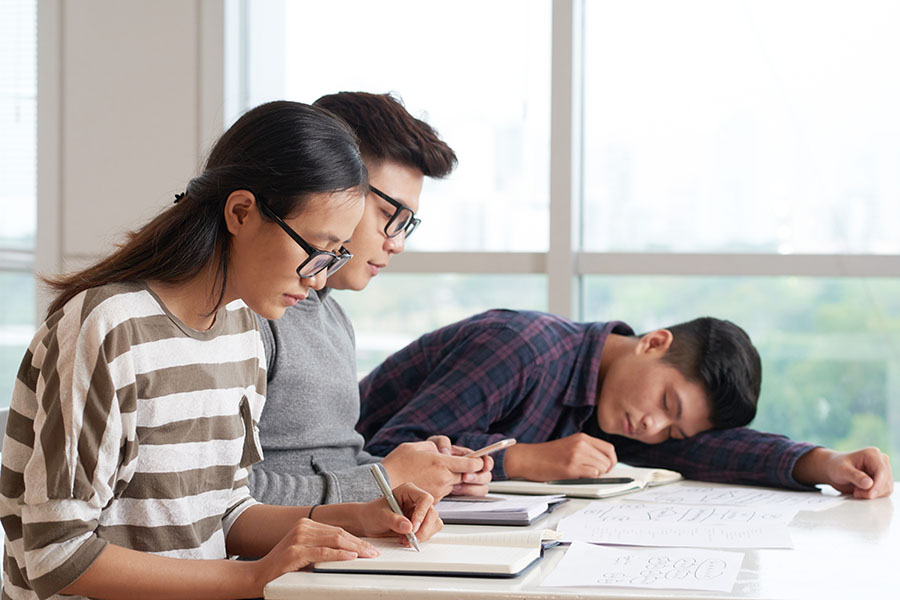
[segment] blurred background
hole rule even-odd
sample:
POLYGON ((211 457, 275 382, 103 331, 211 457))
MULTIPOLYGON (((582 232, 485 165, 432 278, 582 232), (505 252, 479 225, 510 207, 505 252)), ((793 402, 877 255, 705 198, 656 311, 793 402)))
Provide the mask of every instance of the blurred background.
POLYGON ((341 89, 396 93, 413 114, 430 122, 457 152, 460 166, 446 181, 426 181, 419 214, 423 222, 401 256, 362 293, 337 292, 355 325, 360 376, 420 334, 494 306, 544 310, 583 320, 624 320, 639 332, 705 315, 730 319, 748 330, 764 360, 763 392, 755 427, 846 450, 873 444, 892 454, 895 474, 900 472, 900 76, 899 3, 889 0, 827 1, 613 0, 295 1, 283 0, 43 1, 3 0, 0 11, 0 405, 8 405, 20 359, 47 304, 35 275, 79 267, 107 251, 126 228, 137 226, 165 205, 198 169, 211 141, 245 109, 279 97, 307 102, 341 89))

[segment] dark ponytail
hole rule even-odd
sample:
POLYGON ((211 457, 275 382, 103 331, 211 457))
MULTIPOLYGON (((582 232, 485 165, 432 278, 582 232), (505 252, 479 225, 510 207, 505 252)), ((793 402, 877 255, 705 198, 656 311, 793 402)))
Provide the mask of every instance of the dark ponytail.
POLYGON ((215 263, 215 276, 221 284, 216 305, 224 298, 230 242, 224 218, 224 204, 232 192, 243 189, 250 190, 264 198, 275 213, 282 217, 295 217, 303 211, 309 196, 324 192, 339 192, 367 185, 367 173, 359 152, 355 135, 344 123, 323 109, 295 102, 278 101, 261 105, 247 112, 224 133, 214 146, 202 172, 188 183, 185 194, 179 194, 175 203, 140 229, 129 233, 124 244, 112 254, 86 269, 73 274, 43 280, 59 293, 48 310, 48 315, 56 312, 75 296, 86 289, 114 282, 148 280, 176 283, 187 281, 208 265, 215 263))

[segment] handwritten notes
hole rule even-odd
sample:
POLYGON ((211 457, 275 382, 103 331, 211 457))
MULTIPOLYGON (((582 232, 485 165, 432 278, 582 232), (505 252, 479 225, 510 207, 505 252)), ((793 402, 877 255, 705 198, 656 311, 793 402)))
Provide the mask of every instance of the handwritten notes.
POLYGON ((797 508, 774 508, 762 507, 694 506, 688 505, 622 502, 615 504, 600 502, 593 502, 578 512, 600 522, 620 522, 681 523, 715 525, 772 524, 788 524, 797 512, 797 508))
POLYGON ((638 588, 678 589, 731 592, 743 559, 742 553, 696 549, 676 549, 612 548, 574 542, 565 555, 541 585, 549 587, 590 586, 608 586, 638 588))
POLYGON ((823 510, 843 501, 840 496, 829 495, 818 492, 803 492, 776 490, 738 486, 730 487, 717 487, 697 485, 681 484, 682 485, 648 489, 629 495, 629 500, 673 504, 747 506, 763 507, 767 509, 784 508, 793 508, 797 510, 823 510))
POLYGON ((586 542, 597 544, 617 544, 635 546, 683 547, 704 548, 792 548, 791 536, 785 523, 744 522, 730 523, 720 521, 713 522, 653 520, 653 513, 634 511, 635 520, 628 519, 628 511, 619 510, 619 505, 608 507, 587 507, 572 515, 560 520, 556 530, 563 534, 563 540, 586 542))

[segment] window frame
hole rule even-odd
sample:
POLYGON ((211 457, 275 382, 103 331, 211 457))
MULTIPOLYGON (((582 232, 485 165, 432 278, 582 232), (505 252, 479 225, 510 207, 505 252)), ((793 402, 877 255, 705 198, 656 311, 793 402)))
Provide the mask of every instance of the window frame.
MULTIPOLYGON (((551 0, 551 59, 549 209, 549 249, 545 252, 449 251, 437 252, 408 250, 392 259, 391 274, 534 274, 547 276, 547 308, 549 312, 577 320, 584 320, 583 289, 586 276, 607 275, 661 275, 750 277, 773 276, 820 278, 894 278, 900 274, 900 254, 808 254, 693 252, 601 252, 584 250, 582 215, 584 203, 582 169, 584 153, 583 112, 584 0, 551 0)), ((225 106, 246 109, 240 101, 248 99, 249 93, 240 86, 247 83, 248 59, 242 54, 238 74, 226 90, 225 106)), ((886 417, 889 427, 894 428, 900 421, 900 411, 895 403, 889 402, 886 417)), ((900 369, 891 369, 889 387, 896 390, 900 384, 900 369)), ((899 435, 892 440, 893 453, 897 455, 900 441, 899 435)), ((249 39, 244 28, 237 39, 249 39)), ((233 0, 245 8, 247 0, 233 0)))

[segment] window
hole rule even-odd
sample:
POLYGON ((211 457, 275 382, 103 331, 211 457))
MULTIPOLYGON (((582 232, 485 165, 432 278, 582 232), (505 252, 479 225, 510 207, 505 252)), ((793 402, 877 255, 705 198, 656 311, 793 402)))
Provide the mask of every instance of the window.
POLYGON ((375 4, 345 1, 327 4, 287 3, 283 14, 251 0, 242 21, 246 45, 242 108, 279 96, 304 101, 338 90, 397 91, 414 114, 424 115, 458 151, 460 168, 447 182, 426 183, 422 204, 423 223, 404 256, 362 294, 341 291, 338 297, 356 326, 362 373, 417 335, 486 308, 502 306, 552 311, 581 320, 622 319, 641 331, 708 314, 733 320, 749 332, 763 356, 764 385, 756 427, 843 449, 877 444, 900 462, 900 279, 900 242, 894 230, 900 218, 900 76, 894 64, 900 43, 891 26, 900 20, 900 6, 890 0, 861 0, 848 9, 844 2, 682 0, 423 3, 394 0, 375 4))
POLYGON ((35 288, 33 272, 36 225, 36 178, 37 36, 36 3, 32 0, 9 0, 0 5, 0 132, 0 182, 0 211, 4 215, 0 222, 0 407, 8 406, 19 365, 34 332, 35 318, 35 288))
POLYGON ((461 158, 457 171, 441 183, 426 181, 420 215, 429 234, 411 238, 411 250, 546 251, 548 244, 549 71, 550 1, 499 0, 490 2, 471 0, 424 4, 415 0, 372 2, 364 0, 338 0, 331 2, 285 2, 283 15, 278 15, 267 2, 250 2, 246 15, 247 55, 245 108, 281 97, 310 103, 322 95, 347 90, 398 93, 412 114, 432 124, 461 158))
POLYGON ((752 426, 845 451, 871 445, 889 448, 897 406, 893 404, 900 393, 900 280, 883 278, 744 277, 586 276, 584 290, 585 319, 606 321, 615 318, 625 320, 639 334, 706 315, 728 319, 745 329, 760 353, 763 365, 763 382, 758 415, 752 426))
POLYGON ((585 6, 584 246, 589 251, 632 251, 899 254, 900 240, 894 229, 900 221, 900 171, 895 167, 900 156, 900 82, 891 63, 900 52, 900 40, 892 33, 900 18, 900 4, 888 1, 855 2, 851 10, 842 2, 755 1, 741 2, 643 0, 639 2, 588 1, 585 6))
POLYGON ((499 307, 517 309, 546 310, 546 277, 539 275, 460 275, 456 274, 422 275, 398 273, 383 273, 371 281, 363 294, 345 290, 335 290, 336 297, 352 320, 356 334, 358 353, 358 370, 362 376, 380 363, 386 356, 411 342, 422 333, 430 331, 488 309, 499 307), (372 305, 380 308, 376 313, 369 310, 372 305))

